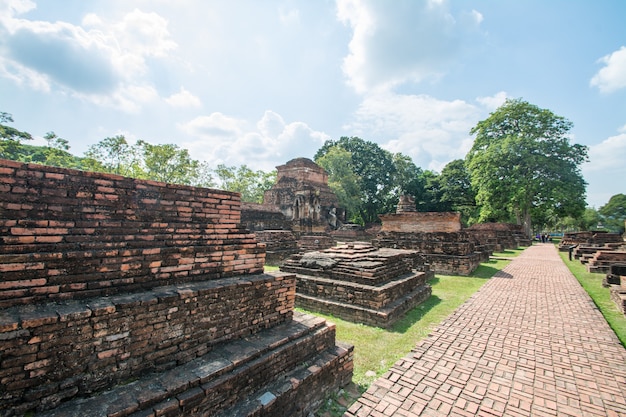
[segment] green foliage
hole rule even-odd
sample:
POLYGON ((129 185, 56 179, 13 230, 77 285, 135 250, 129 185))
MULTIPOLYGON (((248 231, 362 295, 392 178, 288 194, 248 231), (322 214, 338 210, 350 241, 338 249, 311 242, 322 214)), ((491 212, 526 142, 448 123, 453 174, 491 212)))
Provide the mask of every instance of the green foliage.
POLYGON ((222 189, 240 193, 243 201, 258 203, 263 203, 264 191, 269 190, 276 180, 276 171, 272 171, 268 173, 260 170, 255 172, 245 165, 238 167, 220 164, 214 171, 220 183, 219 187, 222 189))
POLYGON ((393 162, 393 156, 387 151, 380 148, 378 144, 355 137, 341 137, 338 141, 328 140, 318 151, 315 156, 315 160, 319 160, 334 146, 339 147, 350 153, 352 165, 355 173, 359 179, 359 187, 361 191, 360 202, 358 217, 363 224, 379 222, 378 215, 384 213, 395 185, 393 180, 396 174, 396 169, 393 162))
POLYGON ((32 136, 26 132, 20 131, 12 127, 6 125, 5 123, 12 123, 13 119, 11 114, 4 112, 0 112, 0 158, 19 160, 20 150, 20 145, 23 140, 31 140, 32 136))
MULTIPOLYGON (((425 337, 458 307, 468 299, 498 271, 505 267, 510 261, 502 259, 484 262, 470 277, 437 275, 429 282, 432 287, 432 295, 423 303, 411 310, 389 330, 346 321, 333 316, 305 311, 307 313, 323 317, 336 324, 337 339, 354 345, 354 365, 353 382, 364 392, 371 383, 387 371, 395 362, 413 349, 417 343, 425 337)), ((517 256, 521 250, 509 252, 509 257, 517 256)))
POLYGON ((440 200, 442 207, 445 211, 455 211, 461 213, 461 219, 466 225, 476 223, 478 219, 479 210, 476 204, 476 194, 471 184, 470 175, 463 160, 458 159, 452 161, 445 166, 439 177, 439 181, 441 189, 441 196, 440 200))
POLYGON ((358 176, 355 172, 352 163, 352 154, 343 148, 336 146, 331 146, 324 155, 315 160, 316 163, 326 170, 329 179, 328 184, 332 191, 336 194, 339 201, 339 205, 346 210, 346 219, 351 222, 359 223, 358 218, 360 203, 360 197, 362 193, 359 185, 360 181, 358 176))
POLYGON ((610 326, 616 334, 622 345, 626 347, 626 318, 611 298, 609 289, 602 286, 602 281, 606 274, 592 273, 588 272, 585 265, 575 259, 570 262, 567 252, 560 252, 560 256, 569 269, 592 299, 610 326))
POLYGON ((587 147, 578 144, 570 145, 567 136, 572 126, 571 122, 546 110, 518 99, 513 101, 509 99, 486 119, 478 123, 469 133, 476 135, 475 142, 466 159, 472 185, 476 191, 476 200, 481 207, 480 220, 509 220, 514 216, 518 224, 523 224, 527 233, 531 232, 531 219, 533 214, 550 211, 559 216, 579 216, 584 210, 585 188, 586 184, 578 167, 587 160, 587 147))
POLYGON ((608 203, 601 207, 598 211, 602 218, 603 225, 609 230, 615 232, 623 233, 626 219, 626 194, 616 194, 611 197, 608 203))
POLYGON ((96 144, 90 146, 85 154, 89 161, 93 170, 117 174, 119 175, 133 177, 140 175, 139 160, 137 149, 129 144, 123 134, 118 136, 105 138, 96 144))

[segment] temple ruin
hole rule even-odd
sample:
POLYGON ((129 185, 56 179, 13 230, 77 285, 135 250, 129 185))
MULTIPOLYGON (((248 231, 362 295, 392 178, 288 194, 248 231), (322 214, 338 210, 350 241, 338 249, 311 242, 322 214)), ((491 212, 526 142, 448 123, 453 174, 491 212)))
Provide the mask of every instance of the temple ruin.
POLYGON ((242 222, 247 228, 256 233, 259 240, 268 246, 268 262, 277 263, 300 250, 318 250, 334 246, 336 242, 329 233, 339 227, 344 222, 345 212, 340 206, 337 198, 328 185, 328 175, 325 170, 307 158, 297 158, 277 167, 277 180, 273 187, 265 192, 263 204, 244 203, 242 210, 242 222))
POLYGON ((308 416, 324 399, 352 379, 352 346, 335 343, 335 326, 319 318, 294 312, 296 275, 284 272, 264 273, 265 246, 241 224, 241 201, 238 193, 130 179, 110 174, 94 173, 0 160, 0 364, 0 416, 19 416, 34 412, 41 416, 215 416, 308 416))
POLYGON ((296 274, 297 286, 296 305, 310 311, 316 311, 342 318, 349 321, 382 327, 390 327, 409 310, 426 300, 431 294, 431 288, 426 281, 434 275, 424 266, 420 255, 414 251, 385 248, 376 248, 369 243, 355 242, 319 251, 314 251, 298 254, 287 259, 279 269, 296 274), (419 264, 421 271, 415 270, 419 264))
POLYGON ((490 254, 489 249, 476 244, 475 240, 468 234, 461 231, 460 214, 451 212, 417 212, 413 198, 409 196, 402 196, 398 205, 396 213, 381 215, 382 227, 379 233, 372 242, 375 246, 383 248, 397 248, 417 251, 435 273, 455 275, 469 275, 479 266, 481 262, 487 260, 490 254))

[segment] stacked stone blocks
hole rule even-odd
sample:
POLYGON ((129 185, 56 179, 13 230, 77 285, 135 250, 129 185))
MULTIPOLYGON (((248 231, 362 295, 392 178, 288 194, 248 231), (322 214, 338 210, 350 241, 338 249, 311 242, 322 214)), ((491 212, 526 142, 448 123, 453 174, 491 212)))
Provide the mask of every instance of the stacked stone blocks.
POLYGON ((283 273, 263 274, 265 247, 240 225, 239 194, 137 180, 106 174, 90 173, 0 160, 0 241, 0 415, 13 416, 35 410, 51 416, 80 415, 106 416, 217 415, 239 407, 252 415, 303 416, 315 409, 326 395, 350 381, 352 370, 352 347, 336 345, 334 325, 294 312, 295 276, 283 273))

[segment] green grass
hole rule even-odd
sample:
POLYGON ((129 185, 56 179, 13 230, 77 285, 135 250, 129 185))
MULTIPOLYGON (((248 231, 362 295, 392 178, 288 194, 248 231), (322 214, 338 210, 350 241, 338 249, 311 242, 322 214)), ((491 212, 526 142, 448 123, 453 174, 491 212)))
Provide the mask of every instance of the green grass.
MULTIPOLYGON (((299 311, 323 317, 336 324, 336 339, 354 345, 354 370, 352 382, 356 385, 356 389, 352 389, 352 398, 345 400, 349 393, 344 392, 340 393, 341 404, 338 404, 336 399, 332 398, 320 409, 317 416, 340 416, 359 397, 353 393, 363 393, 374 381, 388 370, 396 361, 409 353, 418 343, 485 284, 487 280, 509 263, 507 259, 484 261, 470 277, 437 275, 428 282, 432 288, 432 295, 426 301, 410 311, 389 329, 374 327, 350 322, 331 316, 299 309, 299 311)), ((517 249, 494 254, 494 256, 511 258, 520 254, 523 249, 517 249)))
POLYGON ((560 252, 561 257, 572 273, 577 279, 581 285, 590 296, 616 334, 622 345, 626 346, 626 318, 611 299, 609 289, 602 286, 602 281, 606 274, 588 272, 585 265, 578 260, 574 259, 570 262, 568 252, 560 252))
POLYGON ((429 281, 433 291, 430 298, 410 311, 390 328, 385 329, 347 321, 331 316, 303 310, 298 310, 323 317, 336 324, 336 340, 347 342, 354 345, 354 370, 353 381, 363 392, 376 379, 384 373, 399 359, 409 353, 416 343, 425 337, 440 323, 479 289, 487 280, 509 262, 505 260, 495 260, 483 263, 470 277, 437 275, 429 281))

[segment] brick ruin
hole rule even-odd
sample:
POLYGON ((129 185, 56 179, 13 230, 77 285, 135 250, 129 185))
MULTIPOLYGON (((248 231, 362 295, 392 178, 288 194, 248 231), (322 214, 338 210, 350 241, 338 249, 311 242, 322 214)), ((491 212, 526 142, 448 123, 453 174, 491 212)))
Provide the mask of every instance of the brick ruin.
POLYGON ((520 247, 532 246, 532 240, 524 233, 522 225, 506 223, 499 223, 489 222, 487 223, 475 224, 465 229, 478 244, 490 247, 491 251, 502 252, 508 249, 514 249, 520 247))
POLYGON ((381 215, 382 227, 380 231, 372 242, 376 247, 408 249, 418 251, 425 261, 435 273, 458 275, 469 275, 479 266, 480 262, 485 261, 491 253, 489 247, 484 247, 477 243, 470 234, 461 231, 460 213, 446 212, 416 212, 414 201, 410 196, 403 196, 400 200, 396 213, 381 215))
POLYGON ((619 264, 613 264, 609 267, 609 271, 606 276, 603 282, 604 286, 609 288, 611 298, 622 313, 626 315, 626 262, 619 264))
POLYGON ((297 282, 296 304, 305 309, 333 315, 349 321, 382 327, 390 327, 409 310, 426 300, 431 294, 431 287, 426 282, 434 275, 424 265, 418 252, 398 249, 376 248, 369 243, 355 242, 319 251, 305 252, 291 257, 280 267, 281 271, 295 273, 297 282), (418 271, 414 269, 418 263, 423 271, 418 271))
POLYGON ((16 416, 35 411, 42 416, 180 416, 184 415, 307 416, 329 394, 350 381, 352 372, 352 347, 335 343, 335 326, 318 318, 294 312, 296 276, 285 272, 264 274, 265 247, 241 223, 241 201, 236 193, 131 179, 109 174, 93 173, 0 160, 0 416, 16 416))
POLYGON ((613 233, 594 231, 565 233, 559 245, 559 251, 571 251, 572 257, 581 261, 581 263, 586 265, 588 271, 594 273, 608 273, 612 264, 626 264, 626 243, 621 235, 617 233, 613 233))
POLYGON ((297 158, 277 167, 277 180, 273 187, 265 192, 263 204, 244 203, 242 210, 242 222, 248 228, 256 233, 259 240, 267 245, 268 262, 276 264, 300 250, 318 250, 334 246, 336 242, 329 233, 342 225, 345 217, 344 209, 340 208, 337 197, 328 186, 328 175, 325 170, 307 158, 297 158), (292 233, 278 233, 277 230, 288 231, 292 233))

